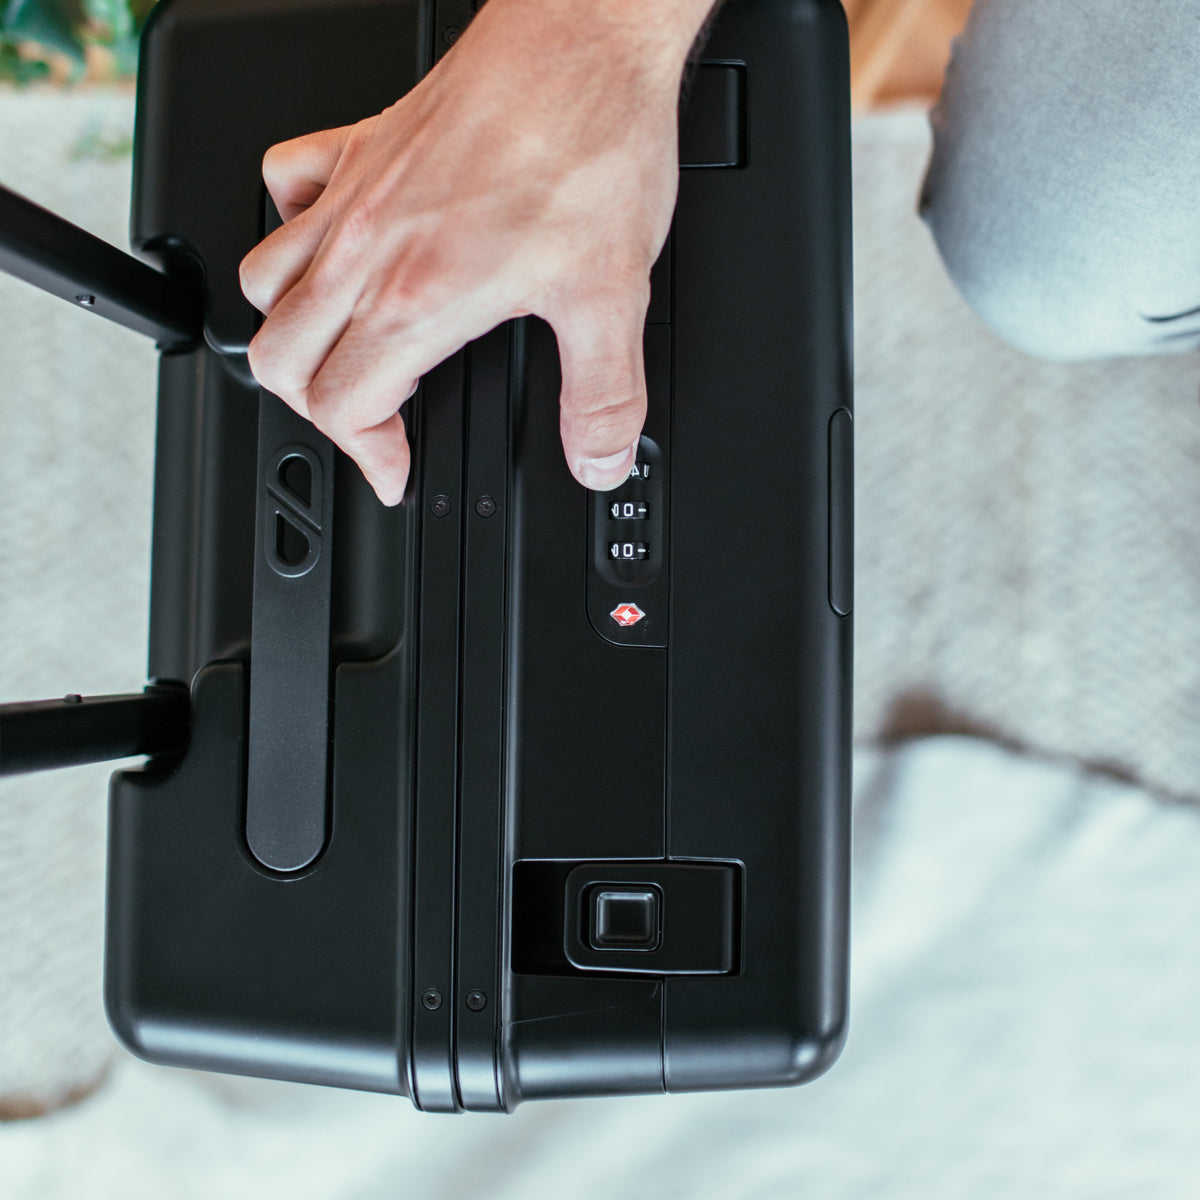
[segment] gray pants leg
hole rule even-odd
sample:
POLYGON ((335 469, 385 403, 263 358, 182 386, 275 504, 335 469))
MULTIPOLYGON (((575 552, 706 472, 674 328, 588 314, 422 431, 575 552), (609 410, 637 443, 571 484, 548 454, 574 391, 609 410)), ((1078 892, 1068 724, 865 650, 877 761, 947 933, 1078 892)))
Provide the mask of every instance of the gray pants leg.
POLYGON ((933 112, 934 147, 920 206, 952 278, 984 321, 1000 336, 1029 353, 1061 360, 1200 349, 1200 0, 976 0, 967 29, 958 41, 940 99, 933 112))

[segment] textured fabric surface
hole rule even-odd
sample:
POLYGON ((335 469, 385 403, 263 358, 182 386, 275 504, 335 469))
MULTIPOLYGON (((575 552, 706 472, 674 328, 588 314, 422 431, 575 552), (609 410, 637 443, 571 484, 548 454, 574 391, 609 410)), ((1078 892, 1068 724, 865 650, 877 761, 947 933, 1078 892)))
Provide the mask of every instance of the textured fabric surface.
MULTIPOLYGON (((981 730, 1046 752, 1106 766, 1164 792, 1193 798, 1200 790, 1200 655, 1196 654, 1198 489, 1197 364, 1192 359, 1128 360, 1083 367, 1046 366, 1021 358, 981 329, 955 294, 913 209, 928 142, 923 115, 903 114, 866 120, 857 130, 858 477, 857 719, 859 736, 956 728, 981 730)), ((9 518, 0 525, 0 700, 138 689, 144 676, 155 360, 150 344, 0 277, 0 333, 4 366, 0 395, 0 467, 9 518)), ((108 766, 0 783, 0 1096, 8 1112, 52 1105, 96 1080, 114 1052, 100 1007, 104 795, 108 766)), ((4 94, 0 94, 0 158, 3 180, 124 246, 129 161, 103 158, 104 146, 128 131, 133 106, 128 96, 4 94)))
POLYGON ((859 737, 967 728, 1114 770, 1181 798, 1200 796, 1200 456, 1200 358, 1192 354, 1065 365, 1030 359, 1004 345, 976 321, 945 276, 929 235, 911 211, 929 146, 925 117, 913 111, 865 121, 856 128, 857 490, 856 720, 859 737))
POLYGON ((1030 760, 974 739, 943 738, 859 756, 851 1024, 848 1047, 829 1075, 800 1090, 524 1104, 514 1115, 423 1116, 401 1099, 158 1069, 124 1059, 98 1096, 39 1121, 0 1127, 0 1194, 7 1200, 275 1200, 383 1200, 389 1198, 520 1200, 557 1196, 580 1200, 965 1200, 1194 1200, 1200 1162, 1197 1136, 1200 960, 1193 919, 1200 902, 1200 815, 1192 807, 1163 805, 1129 785, 1030 760))
POLYGON ((1200 348, 1200 91, 1193 82, 1200 57, 1200 0, 975 0, 966 31, 958 41, 932 121, 938 137, 926 187, 927 217, 952 274, 977 311, 1008 341, 1055 360, 1200 348))

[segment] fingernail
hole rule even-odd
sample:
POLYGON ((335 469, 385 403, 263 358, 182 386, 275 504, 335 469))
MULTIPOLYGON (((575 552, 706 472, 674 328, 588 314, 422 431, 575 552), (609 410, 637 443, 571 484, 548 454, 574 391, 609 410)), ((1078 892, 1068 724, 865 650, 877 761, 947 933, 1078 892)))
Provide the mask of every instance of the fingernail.
POLYGON ((381 504, 387 507, 393 507, 403 500, 405 487, 397 487, 395 481, 378 476, 364 470, 363 474, 381 504))
POLYGON ((582 459, 578 465, 577 476, 585 486, 594 490, 609 490, 619 485, 628 477, 639 441, 635 441, 623 451, 605 457, 582 459))
POLYGON ((378 491, 382 503, 388 507, 394 507, 403 501, 407 488, 407 480, 398 483, 394 478, 383 483, 378 491))

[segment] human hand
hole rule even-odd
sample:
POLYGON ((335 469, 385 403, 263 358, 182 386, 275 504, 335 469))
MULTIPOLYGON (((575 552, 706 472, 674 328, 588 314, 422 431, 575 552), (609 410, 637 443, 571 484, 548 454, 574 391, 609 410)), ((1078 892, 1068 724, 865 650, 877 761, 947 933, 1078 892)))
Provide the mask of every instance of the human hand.
POLYGON ((430 368, 507 319, 532 314, 547 320, 556 333, 562 368, 561 435, 568 466, 580 483, 599 490, 615 487, 628 476, 647 401, 641 345, 651 269, 668 233, 677 189, 677 99, 682 66, 710 0, 664 0, 656 7, 626 0, 489 0, 459 41, 416 88, 376 118, 274 146, 264 160, 264 180, 286 223, 245 257, 240 275, 246 296, 267 317, 250 348, 250 363, 258 381, 315 424, 357 463, 383 503, 396 505, 403 498, 411 459, 400 407, 430 368))

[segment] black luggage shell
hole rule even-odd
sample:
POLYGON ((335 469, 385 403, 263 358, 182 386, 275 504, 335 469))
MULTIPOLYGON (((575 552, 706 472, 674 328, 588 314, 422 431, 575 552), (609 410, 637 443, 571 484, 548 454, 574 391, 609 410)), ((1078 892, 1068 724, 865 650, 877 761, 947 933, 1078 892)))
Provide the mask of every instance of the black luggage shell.
POLYGON ((188 750, 114 775, 111 796, 105 1006, 120 1040, 153 1062, 400 1093, 424 1110, 512 1110, 522 1099, 796 1084, 821 1073, 841 1049, 846 1020, 852 592, 849 135, 846 21, 834 0, 730 0, 719 13, 686 87, 680 193, 672 234, 655 273, 645 344, 650 406, 640 460, 650 471, 612 494, 589 494, 569 477, 558 440, 558 354, 551 329, 532 318, 499 327, 430 373, 405 409, 414 458, 406 502, 382 508, 353 465, 253 384, 243 358, 256 318, 238 290, 237 263, 263 234, 262 152, 274 142, 376 113, 416 84, 470 16, 470 5, 414 0, 161 0, 144 34, 139 86, 132 241, 143 256, 204 286, 205 344, 161 356, 149 673, 154 682, 191 689, 188 750), (250 802, 253 754, 324 763, 325 779, 283 779, 250 802), (273 528, 304 532, 321 569, 291 578, 271 564, 273 528), (289 655, 328 686, 320 717, 286 705, 289 655), (610 505, 647 504, 657 524, 649 559, 620 560, 637 533, 610 505), (306 591, 324 571, 326 652, 296 655, 322 633, 303 628, 306 591), (305 460, 309 489, 288 493, 281 461, 305 460), (614 615, 625 603, 645 614, 626 627, 614 615))

